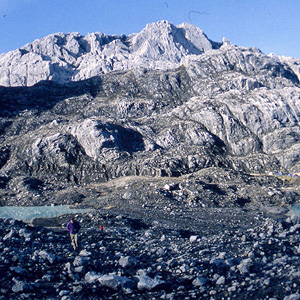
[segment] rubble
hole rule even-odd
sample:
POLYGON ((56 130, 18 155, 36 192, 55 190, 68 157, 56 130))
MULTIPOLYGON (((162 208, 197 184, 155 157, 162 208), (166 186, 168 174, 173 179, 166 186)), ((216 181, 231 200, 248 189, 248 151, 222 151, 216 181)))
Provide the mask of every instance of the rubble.
POLYGON ((1 283, 1 300, 30 298, 35 299, 61 299, 66 296, 70 299, 97 299, 101 298, 112 299, 180 299, 185 298, 212 299, 267 299, 295 299, 299 293, 299 227, 288 217, 282 217, 276 220, 267 216, 261 216, 254 226, 246 228, 232 228, 228 226, 214 235, 204 237, 199 230, 188 234, 172 229, 167 229, 156 224, 137 228, 132 225, 138 221, 119 215, 105 213, 99 210, 77 216, 83 226, 80 235, 80 250, 76 252, 72 248, 67 231, 62 228, 68 220, 68 215, 49 219, 57 229, 49 229, 9 219, 0 219, 0 249, 2 254, 0 261, 1 283), (23 231, 30 232, 31 239, 26 241, 23 231), (101 231, 97 226, 100 222, 107 229, 101 231))

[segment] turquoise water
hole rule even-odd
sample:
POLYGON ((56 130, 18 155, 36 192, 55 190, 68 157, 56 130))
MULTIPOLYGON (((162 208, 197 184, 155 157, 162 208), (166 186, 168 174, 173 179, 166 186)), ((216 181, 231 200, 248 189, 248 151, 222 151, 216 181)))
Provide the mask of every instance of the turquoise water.
POLYGON ((291 212, 298 216, 300 216, 300 204, 296 204, 292 206, 290 210, 291 212))
POLYGON ((49 217, 53 217, 58 216, 63 214, 74 213, 78 213, 87 212, 91 210, 92 209, 73 209, 66 205, 62 205, 64 206, 40 206, 22 207, 6 206, 0 207, 0 218, 12 218, 18 220, 30 220, 34 218, 49 217))
POLYGON ((293 222, 300 223, 300 203, 297 203, 290 207, 290 209, 288 213, 286 214, 291 217, 292 217, 293 221, 293 222))

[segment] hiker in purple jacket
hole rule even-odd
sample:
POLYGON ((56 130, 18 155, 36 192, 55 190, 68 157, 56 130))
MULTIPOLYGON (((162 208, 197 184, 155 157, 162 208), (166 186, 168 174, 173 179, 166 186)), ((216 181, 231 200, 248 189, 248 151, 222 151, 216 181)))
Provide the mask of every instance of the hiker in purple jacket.
POLYGON ((66 227, 70 234, 72 246, 73 246, 74 250, 78 249, 78 231, 79 231, 81 227, 79 223, 73 218, 71 218, 69 222, 68 222, 66 227))

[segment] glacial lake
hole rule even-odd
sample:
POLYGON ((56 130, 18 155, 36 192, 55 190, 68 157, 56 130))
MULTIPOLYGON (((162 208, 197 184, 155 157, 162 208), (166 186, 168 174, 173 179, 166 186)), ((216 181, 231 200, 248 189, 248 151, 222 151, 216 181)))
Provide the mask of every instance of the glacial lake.
POLYGON ((38 206, 24 207, 8 206, 4 206, 0 207, 0 218, 10 218, 18 220, 30 220, 36 218, 41 218, 46 217, 44 218, 54 217, 65 214, 81 213, 91 211, 91 209, 74 209, 67 205, 63 205, 61 206, 38 206))
POLYGON ((288 213, 293 214, 294 214, 300 217, 300 204, 298 203, 296 204, 295 204, 290 208, 290 212, 288 213))

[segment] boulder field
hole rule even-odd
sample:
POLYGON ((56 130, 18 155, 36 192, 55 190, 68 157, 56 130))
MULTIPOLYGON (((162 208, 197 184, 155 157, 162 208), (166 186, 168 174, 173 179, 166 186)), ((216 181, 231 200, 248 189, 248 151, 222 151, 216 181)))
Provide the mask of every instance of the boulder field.
POLYGON ((140 33, 127 36, 109 36, 97 33, 84 37, 75 33, 51 35, 0 57, 0 197, 0 205, 21 206, 67 205, 93 209, 88 213, 77 216, 82 225, 80 252, 73 253, 65 226, 68 216, 51 219, 35 219, 29 224, 11 219, 0 219, 0 299, 269 299, 300 300, 299 279, 299 230, 298 217, 286 214, 299 201, 300 149, 300 111, 299 60, 263 54, 259 49, 235 46, 225 39, 220 44, 209 40, 199 28, 188 24, 176 26, 163 21, 148 26, 140 33))
MULTIPOLYGON (((156 221, 147 224, 140 220, 130 218, 108 211, 99 210, 76 216, 82 226, 79 236, 80 246, 78 251, 74 252, 67 232, 65 228, 69 215, 46 220, 36 219, 29 224, 11 219, 1 219, 0 247, 1 251, 0 266, 1 281, 0 286, 0 300, 25 299, 189 299, 281 299, 287 300, 300 299, 299 288, 300 225, 298 217, 292 216, 275 220, 264 214, 252 214, 238 213, 238 219, 223 212, 230 222, 224 222, 222 231, 205 235, 199 226, 199 231, 180 230, 164 226, 156 221), (104 226, 101 231, 99 225, 104 226)), ((214 224, 221 216, 216 211, 210 219, 210 226, 214 228, 214 224)))

